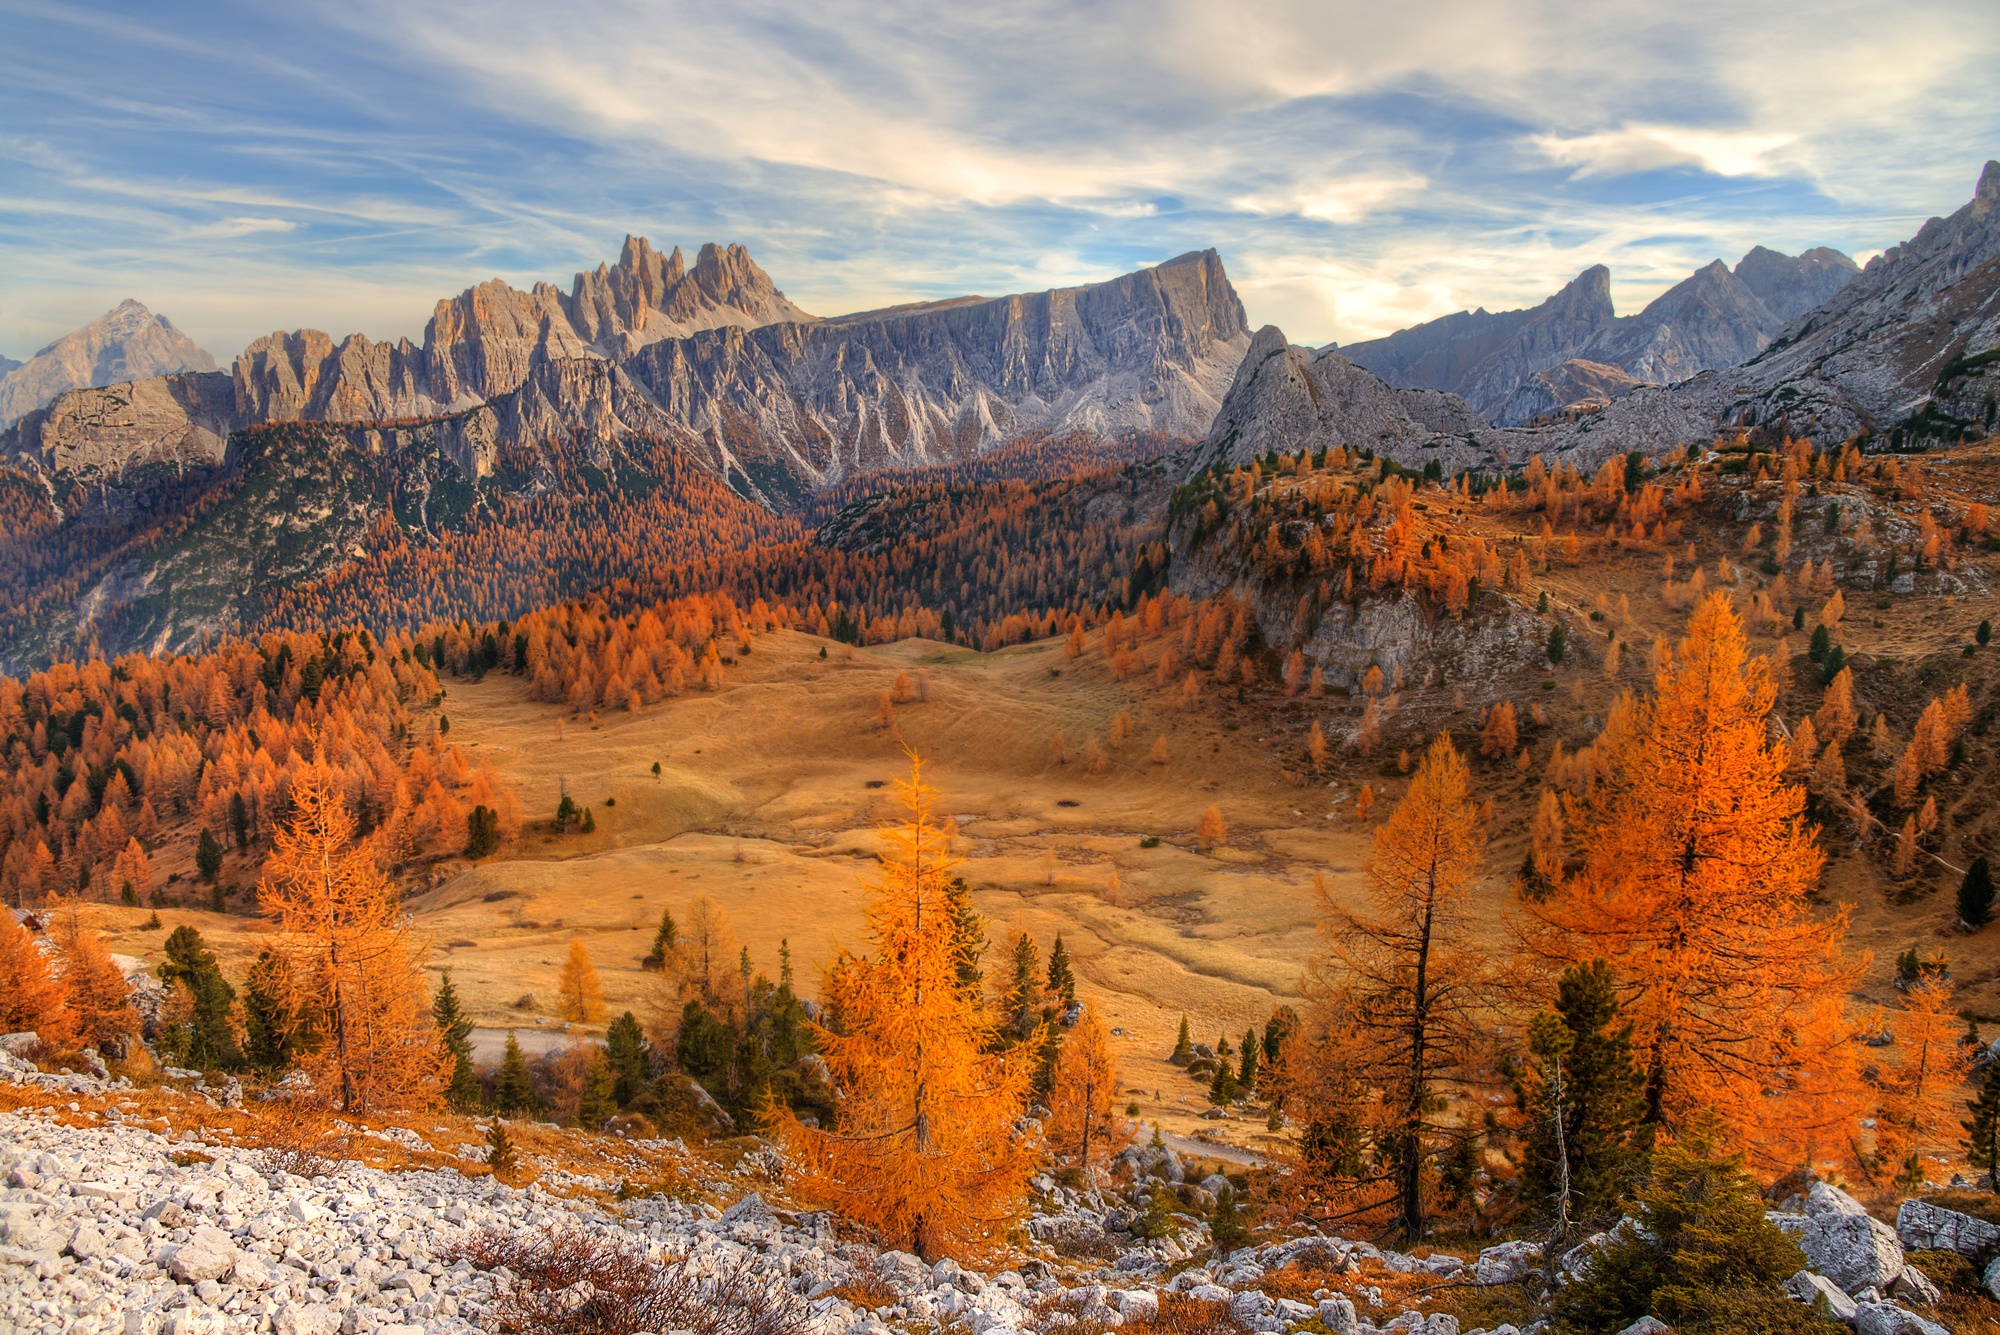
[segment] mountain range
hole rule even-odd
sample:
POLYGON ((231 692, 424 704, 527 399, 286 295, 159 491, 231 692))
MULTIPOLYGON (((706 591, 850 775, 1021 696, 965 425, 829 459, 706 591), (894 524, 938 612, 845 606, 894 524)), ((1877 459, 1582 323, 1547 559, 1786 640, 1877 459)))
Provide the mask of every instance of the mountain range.
MULTIPOLYGON (((1021 436, 1138 437, 1149 454, 1191 445, 1176 470, 1344 444, 1444 474, 1518 466, 1535 454, 1589 468, 1626 451, 1662 452, 1738 430, 1901 443, 1991 432, 2000 390, 2000 164, 1988 164, 1971 202, 1856 270, 1838 252, 1753 250, 1734 267, 1709 264, 1631 317, 1616 317, 1601 266, 1528 311, 1465 312, 1349 348, 1301 348, 1271 325, 1253 333, 1218 255, 1208 249, 1096 284, 994 298, 964 297, 819 319, 793 305, 741 246, 702 246, 693 265, 631 236, 616 263, 524 291, 494 279, 437 302, 421 344, 301 330, 258 338, 230 365, 65 389, 0 436, 0 495, 26 519, 0 538, 0 579, 10 591, 0 634, 0 666, 38 660, 93 633, 105 647, 172 648, 253 623, 313 581, 366 567, 388 589, 397 551, 460 543, 471 554, 446 561, 508 614, 527 544, 556 523, 566 563, 535 595, 559 597, 626 572, 633 552, 757 541, 772 513, 799 516, 835 487, 974 458, 1021 436)), ((132 302, 8 375, 60 365, 91 379, 171 354, 198 368, 207 355, 132 302)), ((421 615, 459 615, 447 589, 427 592, 421 615)))
POLYGON ((1633 316, 1616 317, 1610 293, 1610 270, 1594 265, 1535 308, 1501 312, 1465 311, 1337 350, 1394 387, 1433 389, 1456 393, 1494 426, 1517 426, 1566 410, 1598 407, 1643 383, 1668 384, 1747 360, 1763 350, 1788 323, 1824 302, 1860 272, 1850 257, 1821 247, 1793 257, 1759 246, 1732 269, 1717 259, 1674 286, 1633 316))
POLYGON ((692 268, 629 236, 617 265, 577 274, 568 293, 544 283, 525 293, 495 279, 438 303, 420 346, 303 330, 258 338, 224 371, 185 373, 73 391, 17 422, 6 445, 60 476, 113 482, 135 467, 220 464, 231 433, 266 422, 356 423, 442 418, 445 448, 476 478, 490 472, 498 450, 533 448, 552 434, 584 430, 609 441, 640 432, 686 447, 747 494, 774 505, 858 473, 958 458, 1030 431, 1149 431, 1194 439, 1207 431, 1249 338, 1245 313, 1214 251, 1197 252, 1105 283, 993 299, 967 298, 819 320, 791 304, 740 246, 703 245, 692 268))
MULTIPOLYGON (((1891 446, 1986 435, 2000 425, 2000 162, 1987 162, 1969 203, 1874 258, 1824 300, 1783 324, 1741 363, 1700 371, 1671 385, 1619 384, 1622 367, 1565 357, 1560 331, 1579 327, 1576 311, 1610 311, 1591 294, 1590 272, 1532 311, 1454 316, 1356 348, 1316 350, 1292 345, 1276 327, 1261 329, 1193 466, 1338 444, 1369 448, 1415 468, 1436 461, 1444 470, 1517 466, 1536 454, 1593 468, 1610 456, 1636 451, 1657 454, 1740 429, 1808 437, 1823 443, 1866 437, 1891 446), (1398 388, 1359 363, 1351 353, 1382 359, 1392 344, 1409 381, 1447 379, 1477 394, 1482 383, 1495 393, 1514 374, 1510 399, 1538 380, 1554 400, 1580 387, 1602 396, 1603 405, 1529 426, 1489 425, 1455 392, 1468 417, 1441 415, 1435 387, 1398 388), (1479 330, 1499 332, 1482 347, 1479 330)), ((1701 346, 1689 331, 1717 328, 1708 315, 1730 280, 1767 312, 1806 300, 1841 269, 1824 251, 1792 259, 1754 251, 1732 272, 1713 264, 1647 307, 1682 316, 1587 345, 1599 348, 1701 346)))

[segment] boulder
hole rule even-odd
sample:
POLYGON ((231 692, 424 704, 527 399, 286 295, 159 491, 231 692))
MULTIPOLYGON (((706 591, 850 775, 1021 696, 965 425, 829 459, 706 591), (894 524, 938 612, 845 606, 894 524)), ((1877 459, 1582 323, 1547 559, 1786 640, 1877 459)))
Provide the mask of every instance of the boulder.
POLYGON ((1673 1335, 1672 1328, 1652 1315, 1643 1316, 1620 1331, 1617 1335, 1673 1335))
POLYGON ((1941 1290, 1927 1275, 1915 1266, 1906 1264, 1901 1272, 1890 1284, 1889 1293, 1898 1300, 1920 1306, 1933 1306, 1942 1298, 1941 1290))
POLYGON ((205 1280, 219 1280, 233 1271, 242 1255, 227 1235, 207 1224, 196 1228, 190 1238, 177 1249, 166 1265, 168 1270, 179 1283, 191 1286, 205 1280))
POLYGON ((1846 1324, 1853 1324, 1857 1304, 1846 1293, 1824 1277, 1802 1269, 1788 1279, 1784 1286, 1787 1293, 1798 1301, 1809 1306, 1822 1297, 1826 1298, 1830 1316, 1846 1324))
POLYGON ((36 1031, 22 1031, 0 1035, 0 1051, 16 1057, 26 1057, 34 1050, 40 1046, 41 1041, 36 1031))
POLYGON ((1917 1199, 1905 1199, 1899 1208, 1896 1225, 1898 1236, 1906 1250, 1953 1250, 1980 1264, 2000 1254, 2000 1227, 1981 1219, 1917 1199))
POLYGON ((1983 1272, 1982 1279, 1985 1286, 1991 1295, 2000 1301, 2000 1257, 1988 1263, 1983 1272))
POLYGON ((1107 1301, 1126 1321, 1133 1322, 1151 1321, 1157 1317, 1160 1308, 1157 1294, 1141 1290, 1113 1290, 1107 1296, 1107 1301))
POLYGON ((1518 1239, 1481 1250, 1474 1267, 1475 1282, 1485 1287, 1518 1281, 1538 1266, 1542 1258, 1541 1245, 1518 1239))
POLYGON ((1858 1335, 1951 1335, 1946 1328, 1898 1306, 1888 1303, 1863 1303, 1858 1305, 1853 1324, 1858 1335))
POLYGON ((340 1335, 342 1328, 342 1313, 330 1304, 288 1303, 278 1311, 273 1319, 274 1335, 340 1335))
POLYGON ((1359 1323, 1353 1302, 1343 1295, 1322 1300, 1318 1305, 1317 1312, 1320 1321, 1332 1335, 1355 1335, 1359 1323))
POLYGON ((1807 1201, 1808 1225, 1799 1241, 1813 1268, 1852 1295, 1871 1287, 1885 1290, 1905 1267, 1903 1247, 1895 1231, 1871 1216, 1853 1198, 1824 1182, 1815 1183, 1807 1201))

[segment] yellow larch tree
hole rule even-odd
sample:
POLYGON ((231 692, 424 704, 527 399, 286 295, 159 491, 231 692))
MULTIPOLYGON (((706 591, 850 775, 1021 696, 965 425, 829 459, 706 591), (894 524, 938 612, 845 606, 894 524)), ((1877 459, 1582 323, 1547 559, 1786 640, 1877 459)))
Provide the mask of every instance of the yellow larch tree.
POLYGON ((49 961, 26 928, 10 912, 0 908, 0 1033, 33 1032, 54 1051, 66 1051, 76 1038, 76 1021, 49 961))
POLYGON ((574 937, 558 983, 558 1007, 563 1019, 578 1023, 593 1023, 602 1017, 605 1009, 603 988, 585 947, 580 938, 574 937))
POLYGON ((992 1244, 1019 1216, 1040 1148, 1016 1131, 1034 1072, 1033 1054, 1021 1049, 992 1053, 976 1000, 959 986, 950 885, 956 863, 945 848, 937 822, 937 797, 913 756, 911 778, 897 786, 906 816, 884 832, 891 846, 868 913, 871 954, 842 954, 825 979, 829 1016, 838 1027, 812 1026, 838 1095, 832 1127, 806 1127, 785 1108, 767 1109, 802 1170, 799 1190, 875 1231, 886 1242, 930 1259, 973 1252, 992 1244))
POLYGON ((1634 1052, 1647 1074, 1647 1122, 1672 1134, 1703 1106, 1720 1109, 1757 1149, 1761 1131, 1784 1123, 1787 1094, 1811 1089, 1818 1102, 1839 1104, 1840 1065, 1810 1060, 1837 1049, 1854 1028, 1838 1004, 1867 962, 1843 959, 1846 912, 1819 915, 1810 903, 1824 859, 1802 817, 1804 790, 1785 781, 1786 749, 1766 732, 1773 695, 1765 658, 1749 656, 1741 623, 1726 596, 1712 593, 1693 612, 1687 634, 1656 676, 1654 694, 1631 705, 1595 744, 1597 780, 1565 804, 1579 870, 1562 878, 1547 899, 1527 902, 1530 944, 1559 964, 1604 956, 1622 980, 1624 1015, 1634 1023, 1634 1052))
POLYGON ((142 1021, 131 1001, 130 986, 117 964, 112 960, 92 922, 92 911, 78 895, 55 900, 48 915, 48 936, 56 944, 57 978, 75 1028, 75 1041, 117 1056, 141 1033, 142 1021))
POLYGON ((1196 846, 1198 851, 1209 851, 1227 842, 1227 827, 1218 806, 1211 804, 1200 815, 1196 831, 1196 846))
POLYGON ((1917 1154, 1957 1141, 1972 1053, 1959 1042, 1960 1027, 1950 981, 1928 976, 1909 987, 1902 1007, 1890 1015, 1889 1028, 1895 1039, 1891 1062, 1879 1073, 1880 1101, 1875 1134, 1876 1159, 1881 1167, 1921 1183, 1922 1175, 1917 1154))
POLYGON ((1091 1005, 1085 1004, 1079 1021, 1064 1039, 1058 1053, 1049 1102, 1051 1117, 1047 1128, 1051 1148, 1083 1169, 1086 1182, 1094 1185, 1093 1164, 1116 1149, 1121 1138, 1115 1107, 1119 1076, 1104 1027, 1091 1005))
POLYGON ((433 1107, 439 1102, 453 1063, 430 1014, 418 945, 409 920, 366 843, 356 842, 356 823, 346 806, 338 773, 317 756, 298 768, 292 782, 293 818, 277 835, 259 887, 260 906, 276 925, 271 951, 285 961, 285 1007, 299 1024, 309 1025, 320 1040, 301 1060, 319 1096, 349 1113, 433 1107))

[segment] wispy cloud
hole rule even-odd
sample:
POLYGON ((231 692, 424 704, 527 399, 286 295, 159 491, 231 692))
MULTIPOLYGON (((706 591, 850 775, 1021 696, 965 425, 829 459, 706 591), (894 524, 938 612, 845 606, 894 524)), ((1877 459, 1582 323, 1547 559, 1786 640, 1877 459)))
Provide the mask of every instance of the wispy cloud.
POLYGON ((148 301, 225 357, 257 333, 305 323, 380 336, 418 335, 435 299, 488 276, 558 280, 611 255, 628 229, 664 244, 743 240, 798 302, 823 313, 966 291, 991 293, 1099 278, 1204 245, 1220 249, 1253 314, 1308 342, 1351 341, 1462 307, 1533 303, 1589 263, 1610 263, 1621 308, 1635 305, 1711 258, 1733 259, 1754 244, 1881 249, 1965 198, 1982 160, 2000 151, 2000 92, 1986 76, 2000 47, 1988 0, 1770 2, 1446 0, 1417 9, 1356 0, 1031 0, 982 8, 909 0, 459 0, 355 0, 335 8, 164 0, 148 8, 0 0, 18 61, 0 102, 0 351, 39 346, 129 293, 148 301))

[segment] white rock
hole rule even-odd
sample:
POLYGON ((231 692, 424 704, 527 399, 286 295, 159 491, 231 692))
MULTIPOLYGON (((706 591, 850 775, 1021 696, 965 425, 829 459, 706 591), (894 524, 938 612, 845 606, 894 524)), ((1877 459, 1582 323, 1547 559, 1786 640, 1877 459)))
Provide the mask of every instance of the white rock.
POLYGON ((1896 1227, 1899 1238, 1907 1250, 1955 1250, 1978 1263, 2000 1254, 2000 1228, 1984 1220, 1916 1199, 1905 1199, 1899 1208, 1896 1227))
POLYGON ((1801 1270, 1788 1279, 1784 1286, 1787 1293, 1800 1302, 1810 1306, 1820 1297, 1825 1297, 1832 1318, 1852 1325, 1856 1308, 1856 1302, 1830 1280, 1806 1270, 1801 1270))
POLYGON ((1894 1230, 1863 1212, 1859 1214, 1830 1209, 1814 1214, 1813 1208, 1823 1189, 1844 1201, 1852 1200, 1824 1183, 1816 1183, 1807 1207, 1811 1222, 1799 1243, 1814 1269, 1852 1295, 1870 1287, 1885 1289, 1905 1265, 1903 1249, 1894 1230))
POLYGON ((1951 1335, 1946 1328, 1895 1305, 1882 1303, 1864 1303, 1858 1305, 1854 1323, 1857 1335, 1951 1335))
POLYGON ((1107 1295, 1107 1302, 1127 1320, 1149 1320, 1157 1316, 1160 1306, 1157 1294, 1141 1290, 1115 1290, 1107 1295))
POLYGON ((1647 1314, 1621 1330, 1617 1335, 1673 1335, 1672 1329, 1663 1322, 1647 1314))
POLYGON ((280 1308, 273 1320, 274 1335, 337 1335, 341 1328, 341 1313, 331 1305, 319 1304, 290 1303, 280 1308))
POLYGON ((1475 1283, 1486 1286, 1508 1283, 1518 1280, 1539 1264, 1542 1258, 1542 1247, 1532 1242, 1521 1240, 1499 1244, 1482 1250, 1474 1266, 1475 1283))
POLYGON ((232 1271, 239 1258, 239 1253, 229 1236, 208 1225, 196 1227, 188 1241, 180 1246, 168 1262, 167 1269, 180 1283, 192 1285, 204 1280, 218 1280, 232 1271))
POLYGON ((1890 1284, 1889 1291, 1897 1300, 1919 1306, 1933 1306, 1942 1298, 1941 1290, 1930 1278, 1914 1265, 1906 1264, 1901 1272, 1890 1284))
POLYGON ((1354 1335, 1358 1328, 1358 1319, 1353 1302, 1343 1295, 1322 1300, 1317 1306, 1317 1314, 1322 1324, 1334 1335, 1354 1335))

